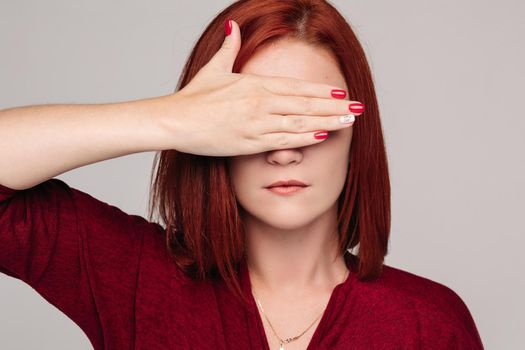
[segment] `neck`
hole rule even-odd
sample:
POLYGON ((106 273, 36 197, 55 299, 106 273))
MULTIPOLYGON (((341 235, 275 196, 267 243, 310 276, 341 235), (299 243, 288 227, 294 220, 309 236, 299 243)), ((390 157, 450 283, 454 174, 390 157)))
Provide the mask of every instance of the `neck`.
POLYGON ((255 289, 283 295, 297 296, 298 292, 307 290, 328 293, 338 284, 343 282, 347 269, 344 258, 338 250, 338 235, 335 215, 326 214, 305 227, 293 229, 281 229, 265 225, 252 217, 246 219, 247 235, 247 265, 250 275, 250 279, 255 289))

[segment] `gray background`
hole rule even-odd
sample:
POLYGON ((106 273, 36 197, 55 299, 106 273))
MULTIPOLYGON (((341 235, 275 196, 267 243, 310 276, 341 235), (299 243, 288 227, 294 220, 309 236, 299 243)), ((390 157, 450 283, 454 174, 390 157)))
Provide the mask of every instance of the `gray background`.
MULTIPOLYGON (((392 237, 386 263, 444 284, 456 291, 469 307, 487 349, 519 349, 525 345, 525 311, 523 298, 525 294, 523 245, 525 232, 523 220, 525 185, 523 97, 525 13, 523 2, 515 1, 348 1, 332 2, 351 23, 366 50, 373 72, 380 105, 390 164, 392 187, 392 237)), ((0 108, 43 103, 92 103, 115 102, 163 95, 172 92, 190 49, 207 24, 229 1, 32 0, 0 1, 0 108)), ((0 274, 0 348, 5 349, 91 349, 90 343, 80 328, 23 282, 0 274)), ((82 167, 58 176, 70 185, 133 214, 146 216, 150 171, 154 153, 142 152, 82 167)))

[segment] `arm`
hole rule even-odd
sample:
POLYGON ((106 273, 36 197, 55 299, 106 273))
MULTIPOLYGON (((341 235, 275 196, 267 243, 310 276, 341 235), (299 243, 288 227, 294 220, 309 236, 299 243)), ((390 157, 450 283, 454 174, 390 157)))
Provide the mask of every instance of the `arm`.
POLYGON ((129 349, 133 341, 134 306, 142 248, 143 238, 163 242, 160 226, 148 222, 140 216, 130 215, 111 205, 69 186, 59 179, 50 179, 29 189, 16 190, 0 185, 0 275, 4 274, 24 282, 78 325, 90 339, 94 349, 129 349))
POLYGON ((52 177, 68 170, 91 163, 136 152, 173 148, 173 137, 167 130, 162 116, 179 115, 179 109, 172 103, 174 95, 167 95, 165 101, 170 103, 157 103, 165 97, 102 105, 47 105, 14 108, 0 111, 0 272, 25 282, 77 324, 89 338, 95 348, 126 349, 133 341, 133 313, 143 238, 163 242, 161 227, 138 216, 128 214, 117 208, 52 177), (104 334, 113 334, 117 336, 104 338, 104 334))
POLYGON ((170 136, 160 121, 160 109, 163 104, 156 103, 163 98, 171 99, 172 94, 155 98, 108 104, 67 104, 27 106, 0 110, 0 184, 18 190, 32 187, 60 174, 85 165, 133 153, 166 149, 172 149, 170 136))

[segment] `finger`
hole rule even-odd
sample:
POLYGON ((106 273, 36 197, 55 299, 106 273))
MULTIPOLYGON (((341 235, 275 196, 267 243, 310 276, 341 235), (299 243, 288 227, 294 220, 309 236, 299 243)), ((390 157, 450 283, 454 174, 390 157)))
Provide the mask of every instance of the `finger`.
POLYGON ((216 69, 221 72, 232 72, 233 65, 241 46, 241 35, 239 25, 233 20, 228 20, 224 23, 225 37, 220 48, 210 60, 207 65, 207 68, 216 69))
POLYGON ((338 93, 335 97, 339 99, 347 97, 346 91, 340 87, 327 84, 310 82, 310 81, 293 78, 285 77, 264 76, 260 75, 264 88, 276 94, 280 95, 303 96, 323 98, 333 99, 332 90, 344 91, 344 96, 338 93))
POLYGON ((353 114, 348 114, 344 116, 322 116, 284 115, 269 115, 260 122, 260 124, 255 123, 256 128, 260 134, 277 133, 287 132, 290 133, 305 133, 320 130, 334 131, 349 127, 353 125, 355 121, 355 115, 352 119, 353 114))
POLYGON ((363 112, 361 107, 361 112, 351 111, 350 106, 355 103, 361 105, 358 101, 353 101, 299 96, 284 96, 276 95, 269 99, 267 104, 268 112, 272 114, 291 115, 289 114, 304 115, 345 115, 351 113, 356 115, 364 113, 363 112))
POLYGON ((272 133, 261 136, 261 141, 265 147, 265 151, 277 149, 289 149, 303 147, 315 144, 322 142, 328 138, 329 133, 324 130, 315 130, 315 131, 297 134, 287 133, 272 133), (316 138, 315 133, 323 133, 328 137, 324 138, 316 138))

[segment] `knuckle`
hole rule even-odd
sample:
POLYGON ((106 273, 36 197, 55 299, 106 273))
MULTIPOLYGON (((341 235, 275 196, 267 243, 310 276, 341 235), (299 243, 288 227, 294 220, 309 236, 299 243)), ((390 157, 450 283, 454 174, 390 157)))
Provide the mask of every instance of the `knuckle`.
POLYGON ((265 124, 263 118, 257 115, 253 115, 249 120, 247 124, 246 122, 244 127, 246 135, 250 136, 252 138, 256 138, 256 136, 259 132, 259 130, 263 129, 265 124))
POLYGON ((251 91, 258 94, 264 88, 263 79, 256 75, 250 74, 246 74, 242 77, 244 77, 245 88, 248 89, 245 91, 251 91))
POLYGON ((271 83, 272 82, 271 79, 267 79, 267 77, 265 77, 260 79, 259 80, 259 85, 261 89, 261 92, 265 93, 269 95, 272 94, 271 83))
POLYGON ((257 96, 257 105, 256 107, 258 112, 260 113, 267 112, 271 110, 272 99, 267 96, 264 94, 257 96))
POLYGON ((243 100, 242 111, 243 113, 247 113, 247 115, 253 115, 253 112, 255 112, 259 111, 261 104, 261 100, 257 97, 253 98, 246 98, 243 100))
POLYGON ((246 129, 241 132, 240 133, 247 142, 253 142, 257 140, 256 134, 254 131, 253 127, 249 126, 247 126, 246 129))
POLYGON ((313 101, 310 99, 306 97, 303 97, 302 99, 302 103, 305 114, 310 114, 313 112, 314 108, 313 101))
POLYGON ((306 128, 306 119, 303 117, 291 117, 291 122, 295 131, 304 132, 306 128))
POLYGON ((284 115, 279 117, 280 119, 280 129, 284 131, 290 131, 290 118, 284 115))
POLYGON ((278 135, 276 139, 276 143, 281 147, 285 147, 288 146, 289 142, 289 138, 287 135, 283 134, 279 135, 278 135))
POLYGON ((288 87, 291 92, 295 92, 299 90, 300 88, 300 83, 298 80, 290 78, 290 79, 286 80, 288 81, 288 87))

